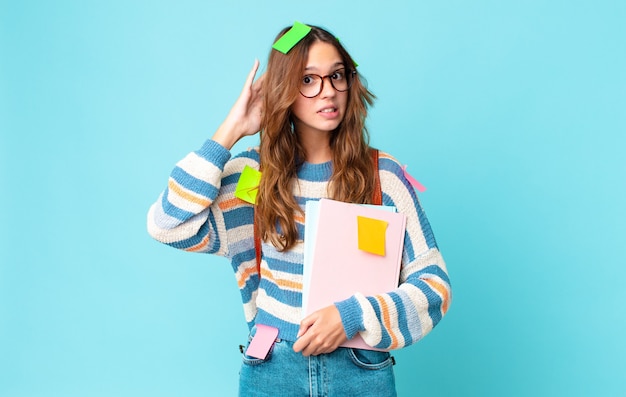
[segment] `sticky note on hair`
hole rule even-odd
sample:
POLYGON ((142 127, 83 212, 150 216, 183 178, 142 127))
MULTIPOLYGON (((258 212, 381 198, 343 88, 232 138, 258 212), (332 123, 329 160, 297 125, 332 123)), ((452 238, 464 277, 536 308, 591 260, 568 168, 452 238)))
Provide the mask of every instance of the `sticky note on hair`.
POLYGON ((286 54, 301 40, 311 31, 311 27, 296 21, 292 27, 280 38, 274 43, 272 47, 281 53, 286 54))
POLYGON ((267 356, 278 335, 278 330, 277 328, 261 324, 256 324, 256 332, 246 351, 246 355, 260 359, 266 359, 267 356))
POLYGON ((385 256, 386 230, 389 222, 372 218, 360 216, 357 216, 358 228, 358 247, 359 249, 376 255, 385 256))
POLYGON ((424 186, 418 181, 409 174, 406 170, 407 166, 405 164, 402 168, 404 173, 405 178, 408 180, 411 185, 421 193, 422 193, 427 190, 425 186, 424 186))
POLYGON ((261 178, 261 172, 250 167, 246 165, 242 171, 236 187, 234 195, 242 200, 252 204, 256 204, 256 199, 261 178))
MULTIPOLYGON (((359 66, 357 62, 353 60, 352 61, 353 63, 355 68, 359 66)), ((336 39, 339 43, 340 41, 339 37, 335 36, 336 39)))

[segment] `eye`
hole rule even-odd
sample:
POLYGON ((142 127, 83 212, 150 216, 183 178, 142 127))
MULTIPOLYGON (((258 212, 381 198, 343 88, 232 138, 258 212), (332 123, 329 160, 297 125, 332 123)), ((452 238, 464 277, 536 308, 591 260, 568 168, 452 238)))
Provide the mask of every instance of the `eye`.
POLYGON ((302 79, 302 84, 305 85, 309 85, 314 83, 314 77, 310 75, 305 75, 302 79))
POLYGON ((336 71, 331 75, 331 78, 334 80, 341 80, 345 79, 345 70, 341 69, 336 71))

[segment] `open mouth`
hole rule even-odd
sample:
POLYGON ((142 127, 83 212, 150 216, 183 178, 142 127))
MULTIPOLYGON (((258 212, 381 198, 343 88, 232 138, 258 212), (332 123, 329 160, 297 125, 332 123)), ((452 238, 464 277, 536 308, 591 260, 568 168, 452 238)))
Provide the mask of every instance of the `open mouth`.
POLYGON ((325 108, 319 111, 319 113, 333 113, 337 111, 337 108, 333 107, 328 107, 330 108, 325 108))

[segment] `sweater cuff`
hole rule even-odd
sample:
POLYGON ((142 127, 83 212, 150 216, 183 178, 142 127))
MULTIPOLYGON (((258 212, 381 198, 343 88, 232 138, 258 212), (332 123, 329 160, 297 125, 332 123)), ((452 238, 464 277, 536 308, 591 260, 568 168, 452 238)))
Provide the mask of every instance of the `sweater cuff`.
POLYGON ((364 330, 363 319, 363 313, 358 301, 355 296, 353 296, 343 301, 333 303, 337 308, 339 310, 344 330, 348 339, 352 339, 358 332, 364 330))
POLYGON ((218 143, 210 139, 208 139, 203 145, 200 149, 196 150, 196 154, 197 154, 218 167, 223 170, 223 168, 227 161, 230 159, 231 155, 230 151, 225 148, 218 143))

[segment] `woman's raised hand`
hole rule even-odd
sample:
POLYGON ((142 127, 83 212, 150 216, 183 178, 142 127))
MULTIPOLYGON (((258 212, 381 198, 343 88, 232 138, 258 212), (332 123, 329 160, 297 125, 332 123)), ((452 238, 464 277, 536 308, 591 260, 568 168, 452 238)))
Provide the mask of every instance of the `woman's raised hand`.
POLYGON ((262 99, 262 91, 264 74, 255 81, 254 80, 257 71, 259 67, 259 61, 255 60, 253 67, 249 73, 240 95, 231 109, 227 117, 217 130, 212 139, 226 148, 230 150, 235 143, 243 137, 257 133, 260 129, 263 102, 262 99))

